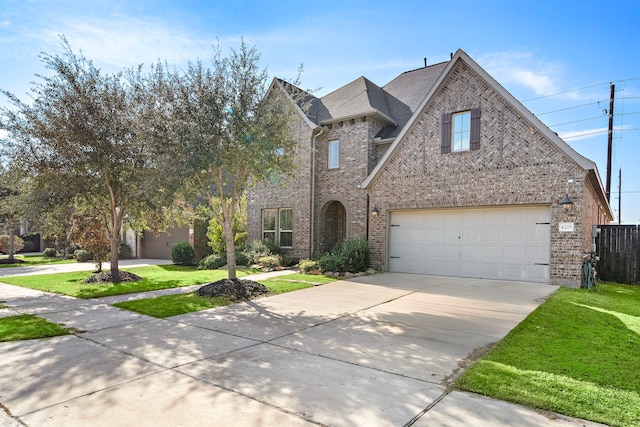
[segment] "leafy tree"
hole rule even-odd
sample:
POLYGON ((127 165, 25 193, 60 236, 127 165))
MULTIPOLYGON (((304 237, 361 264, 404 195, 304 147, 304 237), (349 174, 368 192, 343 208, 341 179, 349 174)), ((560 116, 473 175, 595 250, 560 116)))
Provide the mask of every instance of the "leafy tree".
MULTIPOLYGON (((232 228, 234 236, 234 243, 237 249, 242 249, 246 246, 247 234, 247 208, 246 193, 241 196, 232 228)), ((222 226, 217 219, 210 219, 207 234, 209 241, 209 245, 214 253, 226 253, 226 240, 223 227, 222 226)), ((219 206, 219 203, 216 199, 215 206, 219 206)))
POLYGON ((36 179, 44 183, 59 196, 55 203, 70 205, 74 204, 91 209, 100 220, 109 238, 112 280, 119 281, 118 249, 124 216, 137 218, 171 204, 177 182, 173 178, 176 165, 171 150, 163 144, 171 128, 167 124, 167 105, 161 101, 168 98, 159 95, 166 89, 163 67, 155 67, 146 75, 140 67, 115 74, 103 74, 92 62, 81 54, 74 53, 64 38, 62 55, 41 54, 41 60, 50 73, 46 76, 39 76, 39 82, 32 85, 32 103, 24 103, 11 93, 2 91, 14 107, 3 109, 0 118, 0 128, 8 131, 10 155, 35 173, 36 179))
POLYGON ((72 218, 70 236, 73 241, 81 246, 85 250, 92 254, 96 265, 95 272, 102 272, 102 263, 107 257, 110 251, 110 241, 109 237, 106 233, 102 222, 99 217, 93 212, 89 211, 84 213, 75 213, 72 218))
POLYGON ((19 224, 20 219, 24 216, 28 206, 27 203, 29 191, 29 182, 23 171, 16 167, 16 163, 8 163, 2 160, 2 153, 0 153, 0 225, 3 225, 8 235, 3 240, 5 241, 0 249, 8 254, 8 262, 11 263, 15 261, 15 253, 23 248, 23 241, 17 237, 15 232, 19 224))
POLYGON ((223 227, 228 266, 228 278, 236 279, 236 268, 233 226, 238 213, 241 196, 250 183, 267 180, 275 173, 284 173, 293 170, 292 160, 295 149, 295 142, 290 131, 291 120, 294 113, 293 107, 284 91, 268 91, 266 71, 259 68, 259 55, 255 48, 248 48, 243 41, 239 51, 233 51, 229 57, 223 58, 219 50, 213 55, 211 68, 205 67, 201 61, 190 63, 186 72, 172 76, 175 89, 175 123, 180 125, 180 153, 184 154, 183 163, 188 174, 190 185, 210 207, 214 218, 223 227))

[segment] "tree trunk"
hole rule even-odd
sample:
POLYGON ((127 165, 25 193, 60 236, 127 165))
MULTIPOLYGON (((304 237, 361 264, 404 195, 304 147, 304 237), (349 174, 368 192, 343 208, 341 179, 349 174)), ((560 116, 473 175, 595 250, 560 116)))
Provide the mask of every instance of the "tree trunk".
POLYGON ((223 228, 225 236, 227 257, 227 261, 228 279, 236 279, 237 277, 236 271, 235 248, 233 230, 233 222, 226 219, 223 222, 223 228))
POLYGON ((112 231, 110 238, 110 269, 112 281, 115 283, 120 281, 119 266, 119 256, 118 252, 119 246, 119 233, 112 231))
POLYGON ((13 223, 9 222, 9 232, 8 253, 8 262, 11 263, 15 261, 14 254, 15 256, 15 229, 12 224, 13 223))

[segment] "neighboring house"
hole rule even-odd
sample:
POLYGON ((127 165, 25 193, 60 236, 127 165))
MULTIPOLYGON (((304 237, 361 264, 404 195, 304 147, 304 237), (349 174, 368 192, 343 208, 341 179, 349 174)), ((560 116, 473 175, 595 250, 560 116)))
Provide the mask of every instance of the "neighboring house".
MULTIPOLYGON (((381 88, 362 77, 321 98, 308 97, 309 105, 292 128, 299 141, 295 175, 282 185, 264 184, 248 189, 248 239, 274 238, 290 256, 300 258, 318 256, 346 238, 367 238, 371 246, 373 267, 383 271, 514 280, 574 285, 579 284, 582 255, 592 246, 592 225, 608 223, 613 218, 595 163, 581 156, 531 113, 461 49, 449 61, 403 73, 381 88)), ((276 79, 269 90, 300 90, 276 79)))

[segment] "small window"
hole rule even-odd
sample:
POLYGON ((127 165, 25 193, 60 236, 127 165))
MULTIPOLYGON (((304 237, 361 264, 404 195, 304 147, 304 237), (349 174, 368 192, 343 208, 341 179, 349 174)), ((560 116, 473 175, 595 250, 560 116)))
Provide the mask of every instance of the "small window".
POLYGON ((328 160, 328 168, 331 169, 339 168, 339 141, 329 141, 328 160))
POLYGON ((280 209, 279 222, 279 243, 281 247, 292 247, 292 208, 286 208, 284 209, 280 209))
POLYGON ((445 154, 453 152, 472 151, 480 149, 480 130, 481 132, 480 108, 474 108, 469 111, 456 113, 443 113, 442 118, 442 126, 441 153, 445 154))
POLYGON ((470 150, 470 134, 471 112, 465 112, 453 114, 452 145, 452 151, 466 151, 470 150))
POLYGON ((276 217, 276 209, 264 209, 262 212, 262 238, 266 240, 266 239, 270 239, 275 241, 276 237, 276 227, 275 223, 276 217))

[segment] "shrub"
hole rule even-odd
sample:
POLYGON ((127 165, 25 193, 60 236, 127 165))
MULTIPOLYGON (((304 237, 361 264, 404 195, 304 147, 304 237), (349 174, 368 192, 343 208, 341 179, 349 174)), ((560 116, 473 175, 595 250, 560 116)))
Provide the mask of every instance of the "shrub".
POLYGON ((23 253, 24 252, 32 252, 35 250, 36 246, 34 242, 30 241, 24 241, 23 253))
POLYGON ((198 270, 214 270, 226 265, 227 261, 226 254, 222 253, 220 254, 213 254, 206 257, 202 259, 199 263, 198 270))
POLYGON ((317 261, 309 259, 303 259, 299 261, 299 268, 302 273, 307 274, 308 274, 313 271, 320 270, 320 268, 317 261))
POLYGON ((54 248, 48 247, 50 248, 45 248, 43 252, 43 256, 47 258, 53 258, 57 257, 57 252, 55 248, 54 248))
POLYGON ((263 268, 268 269, 274 269, 281 266, 282 264, 282 257, 279 255, 269 255, 259 259, 258 262, 263 268))
POLYGON ((246 252, 247 251, 236 251, 235 254, 236 266, 242 265, 243 266, 247 266, 250 264, 250 260, 246 252))
POLYGON ((87 251, 82 249, 77 249, 79 250, 74 251, 73 256, 78 262, 86 262, 92 259, 93 255, 87 251))
POLYGON ((335 252, 328 252, 321 256, 317 261, 320 268, 321 272, 341 272, 341 266, 340 262, 339 257, 335 252))
POLYGON ((130 245, 126 242, 120 242, 119 247, 118 254, 119 252, 119 259, 131 259, 132 257, 132 251, 130 245))
POLYGON ((194 257, 194 250, 190 243, 185 241, 175 243, 172 247, 171 253, 172 263, 179 265, 192 265, 194 257))
POLYGON ((340 256, 341 264, 344 270, 340 270, 354 273, 367 270, 370 265, 370 253, 368 241, 365 239, 350 239, 343 242, 340 248, 340 256))
POLYGON ((349 272, 354 273, 366 270, 370 264, 370 252, 368 242, 364 239, 350 239, 339 244, 330 252, 325 254, 318 259, 318 264, 322 272, 332 271, 333 272, 349 272))
POLYGON ((280 249, 274 241, 270 239, 266 239, 264 240, 255 240, 251 242, 248 246, 246 250, 246 254, 250 263, 254 264, 259 263, 259 259, 267 256, 274 255, 279 255, 280 249))
MULTIPOLYGON (((9 243, 10 235, 0 235, 0 252, 9 253, 9 243)), ((14 252, 16 253, 20 251, 24 248, 24 240, 17 236, 15 236, 13 241, 14 245, 14 252)))

